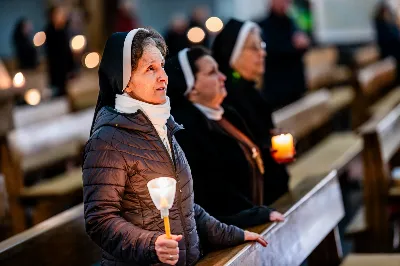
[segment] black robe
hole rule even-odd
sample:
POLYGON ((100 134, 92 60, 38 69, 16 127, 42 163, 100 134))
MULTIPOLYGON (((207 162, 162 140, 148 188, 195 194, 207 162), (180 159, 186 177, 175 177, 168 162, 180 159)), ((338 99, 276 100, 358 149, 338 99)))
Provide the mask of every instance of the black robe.
POLYGON ((66 94, 66 90, 68 74, 72 71, 74 66, 72 50, 71 51, 68 34, 67 26, 61 29, 57 29, 51 24, 49 24, 46 29, 46 41, 45 45, 48 65, 49 81, 51 87, 55 90, 53 96, 61 96, 66 94))
POLYGON ((265 167, 264 182, 264 204, 268 205, 272 203, 288 191, 289 176, 284 165, 278 164, 272 157, 270 153, 271 141, 271 135, 270 131, 275 128, 272 118, 272 112, 267 103, 256 89, 255 84, 242 78, 230 68, 225 75, 227 75, 226 86, 228 93, 223 105, 232 106, 243 118, 254 138, 256 143, 260 148, 262 152, 265 167))
MULTIPOLYGON (((178 105, 180 106, 173 105, 171 112, 174 117, 176 122, 182 123, 185 129, 177 132, 175 136, 184 151, 192 172, 195 196, 195 202, 203 207, 208 212, 219 220, 228 224, 232 224, 244 228, 261 224, 268 222, 271 209, 265 206, 256 206, 251 201, 251 183, 252 167, 246 158, 245 154, 236 139, 224 131, 216 121, 210 120, 199 110, 191 103, 187 101, 178 105)), ((235 111, 225 107, 224 117, 244 134, 251 138, 250 134, 245 124, 235 111)))
MULTIPOLYGON (((375 28, 377 36, 377 42, 380 50, 380 54, 381 58, 385 58, 391 56, 395 58, 397 62, 397 71, 399 73, 400 65, 400 31, 396 25, 397 24, 390 23, 381 19, 376 18, 375 21, 375 28)), ((397 84, 400 84, 400 75, 397 73, 397 84)))
POLYGON ((303 61, 303 57, 306 50, 302 49, 296 49, 292 43, 292 37, 296 30, 293 22, 289 17, 276 15, 272 11, 267 18, 259 23, 263 31, 263 36, 266 43, 267 55, 265 62, 264 84, 262 92, 270 107, 274 110, 278 109, 295 101, 302 97, 306 90, 305 70, 303 61))

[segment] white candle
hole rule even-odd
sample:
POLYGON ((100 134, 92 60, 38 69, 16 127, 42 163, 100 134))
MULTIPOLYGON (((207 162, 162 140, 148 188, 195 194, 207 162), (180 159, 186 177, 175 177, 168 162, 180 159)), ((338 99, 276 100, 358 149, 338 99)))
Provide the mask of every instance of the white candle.
POLYGON ((293 136, 290 134, 279 134, 281 135, 273 136, 271 141, 272 145, 272 149, 274 150, 273 156, 277 159, 288 159, 293 158, 294 154, 293 136))

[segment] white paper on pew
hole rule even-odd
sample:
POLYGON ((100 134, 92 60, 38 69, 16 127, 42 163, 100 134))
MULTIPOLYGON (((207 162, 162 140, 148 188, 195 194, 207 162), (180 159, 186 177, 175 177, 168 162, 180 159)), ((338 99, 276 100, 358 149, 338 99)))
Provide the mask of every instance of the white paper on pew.
POLYGON ((90 129, 95 109, 91 108, 80 112, 64 115, 53 120, 40 122, 20 129, 16 129, 11 132, 8 137, 11 148, 23 157, 36 154, 37 153, 47 149, 57 149, 58 145, 69 143, 72 141, 77 141, 84 144, 89 137, 90 129))

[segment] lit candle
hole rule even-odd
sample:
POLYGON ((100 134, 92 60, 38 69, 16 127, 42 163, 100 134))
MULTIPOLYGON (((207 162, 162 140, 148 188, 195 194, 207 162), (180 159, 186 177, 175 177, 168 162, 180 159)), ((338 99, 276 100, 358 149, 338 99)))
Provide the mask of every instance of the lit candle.
POLYGON ((176 180, 172 178, 166 177, 162 177, 151 180, 147 184, 148 189, 153 202, 158 210, 160 210, 162 219, 164 220, 164 225, 166 233, 166 237, 170 239, 171 237, 171 233, 169 219, 169 209, 172 207, 175 196, 176 188, 176 180))
POLYGON ((271 141, 272 143, 273 157, 276 159, 281 160, 290 159, 294 157, 294 150, 293 137, 292 135, 288 133, 289 134, 282 134, 275 136, 273 136, 271 141))

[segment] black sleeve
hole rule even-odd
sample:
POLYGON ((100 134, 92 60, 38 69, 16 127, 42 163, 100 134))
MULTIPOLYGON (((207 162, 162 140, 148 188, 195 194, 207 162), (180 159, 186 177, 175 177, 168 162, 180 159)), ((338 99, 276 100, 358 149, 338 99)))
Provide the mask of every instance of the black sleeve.
POLYGON ((244 243, 244 231, 236 226, 229 225, 229 226, 219 221, 207 213, 203 208, 196 204, 194 207, 196 224, 200 239, 207 242, 209 245, 209 247, 215 248, 219 248, 233 246, 244 243))

